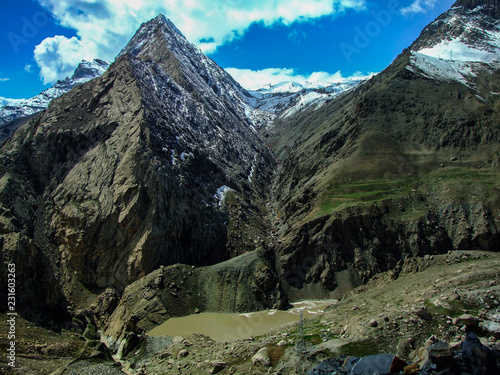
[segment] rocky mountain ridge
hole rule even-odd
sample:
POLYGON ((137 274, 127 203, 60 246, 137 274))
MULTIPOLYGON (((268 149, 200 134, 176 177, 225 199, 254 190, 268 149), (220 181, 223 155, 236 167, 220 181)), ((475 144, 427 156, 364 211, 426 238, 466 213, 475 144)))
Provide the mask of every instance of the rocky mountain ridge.
POLYGON ((56 82, 52 87, 29 99, 14 99, 0 98, 0 144, 3 144, 8 137, 17 129, 22 119, 35 114, 46 109, 52 100, 68 92, 74 87, 102 75, 109 66, 109 63, 95 58, 92 62, 84 60, 80 63, 72 76, 56 82))
MULTIPOLYGON (((411 46, 411 56, 409 70, 423 74, 427 77, 444 81, 457 81, 465 84, 473 89, 477 89, 476 82, 483 72, 487 71, 490 75, 500 67, 500 22, 495 12, 495 4, 486 2, 476 5, 472 2, 457 2, 450 11, 446 12, 425 28, 419 37, 411 46)), ((488 101, 489 93, 483 96, 488 101)))

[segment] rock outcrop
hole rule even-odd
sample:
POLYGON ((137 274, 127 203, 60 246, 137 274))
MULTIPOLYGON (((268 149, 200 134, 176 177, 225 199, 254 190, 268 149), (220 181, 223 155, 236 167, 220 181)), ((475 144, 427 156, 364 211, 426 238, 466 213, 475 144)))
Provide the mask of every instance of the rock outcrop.
MULTIPOLYGON (((283 309, 289 306, 287 297, 281 290, 278 276, 268 260, 269 256, 262 250, 257 250, 211 266, 197 268, 185 265, 174 265, 160 268, 128 286, 125 290, 122 299, 110 317, 103 317, 103 323, 107 321, 107 328, 104 333, 110 343, 118 347, 129 331, 140 335, 171 317, 182 316, 204 311, 245 312, 266 309, 283 309)), ((90 315, 102 316, 100 306, 96 306, 90 315)))

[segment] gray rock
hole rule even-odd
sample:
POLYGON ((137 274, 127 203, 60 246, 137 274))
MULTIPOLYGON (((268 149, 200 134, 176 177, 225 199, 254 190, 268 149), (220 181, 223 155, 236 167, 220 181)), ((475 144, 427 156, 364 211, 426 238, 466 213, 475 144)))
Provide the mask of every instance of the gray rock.
POLYGON ((454 365, 454 359, 448 343, 444 341, 440 341, 433 344, 429 347, 428 351, 428 355, 431 362, 436 365, 438 369, 452 368, 454 365))
POLYGON ((475 317, 469 314, 464 314, 460 316, 453 319, 453 325, 454 325, 458 327, 466 326, 471 328, 476 327, 477 327, 478 323, 478 321, 477 317, 475 317))
POLYGON ((427 320, 431 319, 431 316, 425 306, 415 306, 411 309, 411 313, 425 320, 427 320))
POLYGON ((406 363, 402 361, 397 357, 391 354, 378 354, 376 355, 372 355, 360 358, 357 362, 353 367, 351 371, 351 375, 378 374, 386 374, 390 372, 398 373, 403 370, 404 366, 406 363))
POLYGON ((489 335, 493 336, 498 339, 500 339, 500 323, 493 321, 484 321, 479 324, 479 327, 489 335))
POLYGON ((209 374, 214 374, 218 373, 224 369, 227 365, 227 363, 223 361, 210 361, 208 370, 209 374))
POLYGON ((268 355, 267 349, 268 348, 264 347, 258 350, 257 353, 252 356, 252 361, 253 365, 261 365, 267 367, 271 365, 270 359, 268 355))
POLYGON ((469 332, 467 335, 462 347, 462 355, 467 364, 472 370, 472 375, 497 375, 499 374, 494 355, 487 347, 483 345, 477 337, 473 333, 469 332))

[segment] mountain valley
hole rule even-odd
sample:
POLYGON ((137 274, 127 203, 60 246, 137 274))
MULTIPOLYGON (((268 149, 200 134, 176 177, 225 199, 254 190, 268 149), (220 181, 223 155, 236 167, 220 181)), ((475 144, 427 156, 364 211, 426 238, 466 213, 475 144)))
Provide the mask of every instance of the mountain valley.
MULTIPOLYGON (((487 328, 498 323, 500 299, 498 260, 500 245, 500 12, 497 0, 458 0, 452 8, 423 30, 421 36, 385 70, 365 80, 348 80, 326 85, 288 82, 247 92, 230 75, 188 41, 163 14, 143 24, 111 65, 99 60, 81 65, 72 78, 57 83, 27 110, 14 109, 8 102, 1 112, 5 141, 0 151, 0 244, 3 264, 16 264, 18 327, 23 336, 18 349, 20 367, 12 371, 2 358, 0 367, 4 373, 76 374, 85 366, 96 369, 86 373, 174 374, 215 373, 306 373, 322 360, 343 354, 361 356, 390 351, 411 363, 411 352, 423 346, 430 335, 460 344, 472 330, 498 354, 498 332, 487 328), (258 337, 223 345, 199 334, 189 338, 151 338, 146 332, 170 318, 203 312, 248 312, 267 309, 288 309, 296 300, 339 299, 319 317, 306 321, 306 351, 296 349, 301 338, 296 325, 285 326, 258 337), (468 312, 482 324, 470 329, 450 322, 468 312), (272 359, 252 359, 264 346, 272 359)), ((7 274, 1 274, 1 298, 6 299, 7 274)), ((3 337, 0 346, 9 347, 3 337)))

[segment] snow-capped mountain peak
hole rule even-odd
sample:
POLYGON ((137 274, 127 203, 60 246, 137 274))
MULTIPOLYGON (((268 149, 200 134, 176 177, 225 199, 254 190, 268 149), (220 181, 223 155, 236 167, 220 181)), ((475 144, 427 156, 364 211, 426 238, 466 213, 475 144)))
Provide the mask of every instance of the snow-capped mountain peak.
POLYGON ((311 82, 307 81, 303 83, 288 81, 275 84, 269 84, 257 89, 249 92, 253 97, 247 100, 256 112, 254 116, 259 119, 260 124, 270 124, 276 116, 287 117, 312 107, 317 109, 321 107, 326 101, 354 88, 374 75, 364 77, 339 79, 335 82, 323 82, 319 81, 311 82), (267 115, 267 120, 262 119, 266 117, 267 115))
POLYGON ((155 18, 143 24, 119 55, 121 56, 127 53, 140 58, 149 58, 163 65, 173 79, 181 86, 190 91, 195 87, 203 91, 208 91, 220 96, 227 96, 234 100, 238 96, 249 95, 232 77, 212 60, 206 56, 194 45, 188 41, 169 19, 161 14, 155 18))
POLYGON ((119 56, 129 54, 142 59, 150 59, 161 64, 171 78, 189 92, 195 91, 203 93, 200 100, 207 101, 222 100, 237 108, 238 112, 243 113, 251 125, 256 129, 270 124, 276 116, 283 115, 307 108, 315 103, 318 107, 327 100, 340 93, 359 84, 362 80, 347 80, 335 83, 315 82, 307 82, 303 83, 288 81, 275 84, 268 84, 254 91, 248 91, 241 87, 231 76, 186 39, 178 29, 164 15, 160 15, 155 18, 143 24, 127 45, 121 52, 119 56))
POLYGON ((71 78, 71 80, 89 80, 101 75, 106 71, 109 66, 108 62, 99 59, 95 59, 91 61, 84 60, 79 64, 71 78))
POLYGON ((84 83, 103 74, 109 66, 109 63, 98 59, 91 61, 82 61, 75 70, 73 75, 62 80, 57 81, 51 88, 45 90, 41 93, 29 99, 13 99, 1 98, 0 105, 0 125, 4 124, 11 121, 34 114, 47 108, 51 101, 67 92, 77 85, 84 83))
POLYGON ((20 124, 7 125, 14 121, 34 114, 46 109, 52 100, 66 93, 76 86, 84 83, 103 74, 109 66, 109 63, 98 59, 91 61, 82 61, 75 70, 73 75, 62 80, 57 81, 52 87, 29 99, 10 99, 0 97, 0 127, 2 127, 2 136, 0 138, 0 145, 5 141, 20 124), (3 128, 4 125, 9 128, 3 128))
POLYGON ((452 8, 426 27, 420 36, 411 46, 411 63, 408 67, 409 70, 418 72, 429 78, 445 81, 459 81, 474 89, 474 80, 478 71, 486 69, 494 69, 500 65, 500 21, 498 17, 498 7, 495 0, 485 0, 479 1, 461 0, 456 2, 452 8))
POLYGON ((458 2, 451 10, 444 14, 428 26, 423 32, 423 36, 413 44, 412 49, 428 56, 446 60, 480 62, 489 62, 498 61, 500 57, 500 21, 490 16, 490 7, 486 4, 479 2, 477 6, 472 8, 460 4, 464 2, 458 2), (425 37, 427 33, 430 37, 425 37))
POLYGON ((298 92, 304 89, 304 86, 297 82, 289 81, 286 81, 275 84, 270 83, 263 86, 253 91, 260 93, 266 94, 273 93, 285 93, 283 92, 289 93, 298 92))

